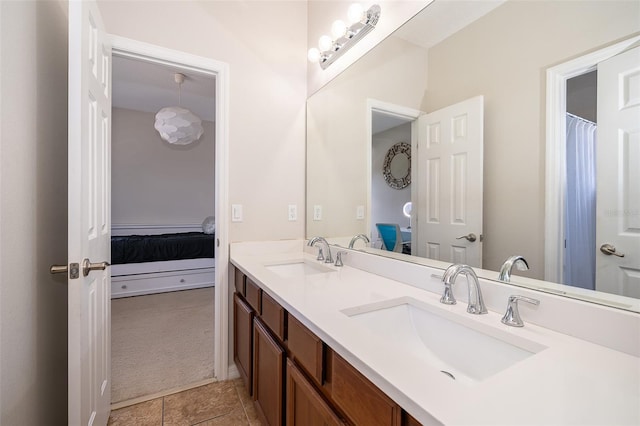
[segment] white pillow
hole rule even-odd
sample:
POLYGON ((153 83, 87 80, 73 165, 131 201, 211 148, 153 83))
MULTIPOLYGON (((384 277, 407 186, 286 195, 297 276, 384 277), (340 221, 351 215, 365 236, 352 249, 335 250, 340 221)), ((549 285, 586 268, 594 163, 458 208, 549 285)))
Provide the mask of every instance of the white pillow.
POLYGON ((203 232, 206 234, 214 234, 215 232, 215 219, 213 216, 209 216, 203 221, 202 226, 203 232))

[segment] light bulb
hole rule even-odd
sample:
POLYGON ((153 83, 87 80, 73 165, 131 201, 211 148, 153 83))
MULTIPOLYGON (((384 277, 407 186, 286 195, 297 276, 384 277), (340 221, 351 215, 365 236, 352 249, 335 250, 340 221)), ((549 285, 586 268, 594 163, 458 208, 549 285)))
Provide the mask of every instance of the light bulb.
POLYGON ((363 17, 364 12, 364 8, 361 4, 357 3, 352 3, 354 4, 351 4, 348 10, 348 17, 350 24, 353 24, 361 21, 363 17))
POLYGON ((308 60, 311 62, 318 62, 320 58, 320 51, 316 48, 310 48, 308 52, 308 60))
POLYGON ((347 26, 344 22, 340 20, 335 20, 332 25, 331 32, 334 38, 337 39, 344 36, 346 34, 347 26))
POLYGON ((324 52, 330 50, 330 49, 332 45, 332 41, 330 37, 326 35, 324 35, 319 38, 318 44, 320 51, 324 52))

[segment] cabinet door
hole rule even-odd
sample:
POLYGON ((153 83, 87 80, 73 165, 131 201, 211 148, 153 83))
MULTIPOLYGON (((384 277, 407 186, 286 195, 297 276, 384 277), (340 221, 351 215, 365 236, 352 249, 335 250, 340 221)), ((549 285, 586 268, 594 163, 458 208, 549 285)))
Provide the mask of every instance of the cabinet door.
POLYGON ((253 326, 254 310, 236 293, 234 296, 234 359, 239 371, 241 377, 249 394, 252 392, 252 369, 253 365, 252 358, 253 326))
POLYGON ((285 351, 271 335, 262 322, 256 317, 254 321, 254 364, 253 397, 258 411, 262 420, 271 426, 281 426, 283 422, 284 400, 284 369, 285 351))
POLYGON ((380 426, 401 426, 401 408, 351 365, 332 351, 332 399, 355 425, 380 426))
POLYGON ((336 414, 289 358, 287 361, 287 383, 286 422, 287 426, 337 426, 345 424, 336 414))

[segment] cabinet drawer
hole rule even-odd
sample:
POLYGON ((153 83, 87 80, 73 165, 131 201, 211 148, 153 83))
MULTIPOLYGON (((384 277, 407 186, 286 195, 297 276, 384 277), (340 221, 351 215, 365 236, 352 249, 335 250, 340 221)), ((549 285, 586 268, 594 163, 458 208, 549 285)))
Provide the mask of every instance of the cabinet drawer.
POLYGON ((294 317, 288 314, 288 326, 287 330, 288 348, 292 358, 314 378, 318 384, 322 384, 323 360, 323 344, 321 340, 294 317))
POLYGON ((261 312, 261 308, 260 304, 261 300, 261 294, 262 290, 248 277, 245 277, 245 297, 247 301, 256 311, 259 315, 261 312))
POLYGON ((380 426, 401 426, 402 409, 383 393, 364 376, 334 352, 332 352, 332 399, 345 413, 352 422, 357 425, 380 426))
POLYGON ((285 324, 286 312, 283 307, 280 305, 263 290, 262 295, 261 309, 262 308, 261 318, 264 322, 281 341, 284 341, 285 335, 285 324))
POLYGON ((243 272, 239 269, 235 267, 235 291, 243 296, 247 295, 246 294, 245 291, 245 276, 243 272))
POLYGON ((149 274, 125 275, 112 277, 111 286, 112 294, 112 298, 132 296, 173 291, 187 289, 209 287, 214 285, 215 277, 215 268, 209 268, 197 270, 187 270, 166 272, 149 274))

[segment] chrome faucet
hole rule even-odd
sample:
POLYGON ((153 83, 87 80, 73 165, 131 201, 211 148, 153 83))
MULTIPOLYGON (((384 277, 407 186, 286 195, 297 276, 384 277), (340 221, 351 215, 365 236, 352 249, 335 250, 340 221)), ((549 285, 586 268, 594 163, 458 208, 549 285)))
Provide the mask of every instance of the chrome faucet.
POLYGON ((508 298, 508 303, 506 312, 501 320, 501 322, 507 325, 515 327, 523 327, 524 325, 519 313, 518 306, 518 301, 521 301, 529 303, 533 305, 539 305, 540 301, 536 299, 518 295, 513 295, 508 298))
POLYGON ((370 239, 364 234, 358 234, 352 238, 348 246, 349 249, 353 249, 353 247, 356 241, 360 239, 362 239, 366 244, 370 243, 370 239))
POLYGON ((487 313, 477 276, 470 266, 461 264, 455 264, 448 267, 442 278, 445 288, 444 293, 440 301, 442 303, 452 305, 457 303, 452 291, 452 287, 458 275, 462 274, 467 277, 468 291, 468 303, 467 312, 478 315, 487 313))
POLYGON ((509 282, 512 270, 514 266, 520 271, 524 271, 529 269, 529 265, 523 256, 517 255, 513 256, 510 256, 503 264, 500 270, 498 279, 505 282, 509 282))
POLYGON ((309 246, 315 246, 319 242, 323 244, 326 249, 326 256, 323 256, 320 254, 324 252, 321 247, 319 253, 317 260, 324 260, 325 263, 333 263, 333 259, 331 253, 330 247, 328 243, 324 237, 316 236, 309 240, 307 244, 309 246))

